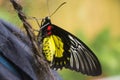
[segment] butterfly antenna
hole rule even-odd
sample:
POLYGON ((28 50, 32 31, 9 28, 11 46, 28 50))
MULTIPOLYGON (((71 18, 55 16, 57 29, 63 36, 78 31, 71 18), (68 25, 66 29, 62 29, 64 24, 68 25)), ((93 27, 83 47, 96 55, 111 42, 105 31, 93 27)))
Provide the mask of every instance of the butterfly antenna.
POLYGON ((56 13, 57 10, 58 12, 58 8, 59 9, 65 4, 67 3, 65 2, 62 3, 62 4, 58 6, 58 7, 50 16, 50 17, 56 13))
POLYGON ((48 0, 46 0, 47 4, 48 13, 50 16, 50 10, 48 0))

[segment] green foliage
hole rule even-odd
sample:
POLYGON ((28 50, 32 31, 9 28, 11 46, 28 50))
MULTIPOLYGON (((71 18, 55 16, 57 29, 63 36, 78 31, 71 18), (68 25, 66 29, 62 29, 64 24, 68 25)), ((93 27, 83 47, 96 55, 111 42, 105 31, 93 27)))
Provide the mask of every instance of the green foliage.
POLYGON ((103 75, 108 75, 108 76, 112 75, 116 75, 120 74, 120 67, 119 69, 120 65, 119 62, 120 58, 119 54, 120 52, 120 48, 119 50, 120 44, 120 43, 118 39, 114 38, 112 38, 111 34, 110 36, 110 31, 107 27, 107 29, 105 29, 95 38, 93 43, 92 46, 96 54, 100 60, 102 65, 103 71, 103 75))
POLYGON ((101 53, 101 51, 105 49, 106 51, 105 47, 106 49, 110 41, 110 33, 109 29, 106 29, 104 30, 97 35, 93 41, 92 45, 94 48, 96 52, 97 50, 97 53, 101 53))
POLYGON ((16 12, 12 12, 8 10, 1 7, 0 8, 0 19, 6 20, 7 21, 18 26, 22 25, 21 24, 21 21, 19 19, 17 14, 16 16, 16 12))

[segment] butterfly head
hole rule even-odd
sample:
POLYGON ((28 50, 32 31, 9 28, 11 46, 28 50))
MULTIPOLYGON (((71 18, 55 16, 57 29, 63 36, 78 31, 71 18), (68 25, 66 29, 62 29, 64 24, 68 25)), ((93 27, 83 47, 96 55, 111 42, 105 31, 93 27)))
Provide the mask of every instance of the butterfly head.
POLYGON ((43 19, 47 22, 51 22, 50 17, 48 16, 43 19))
POLYGON ((44 19, 43 17, 42 24, 42 28, 44 25, 48 25, 52 23, 51 22, 50 17, 45 17, 44 19))

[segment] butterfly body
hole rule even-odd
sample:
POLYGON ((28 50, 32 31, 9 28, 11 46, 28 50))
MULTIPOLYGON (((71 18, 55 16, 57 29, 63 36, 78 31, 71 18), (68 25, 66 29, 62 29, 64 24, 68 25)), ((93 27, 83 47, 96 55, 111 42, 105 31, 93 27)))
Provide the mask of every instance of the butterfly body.
POLYGON ((72 34, 65 30, 51 23, 50 19, 47 17, 46 17, 43 22, 41 26, 41 31, 40 29, 41 33, 42 41, 43 54, 45 57, 47 61, 51 63, 51 68, 54 69, 62 69, 64 67, 78 72, 82 72, 81 73, 93 76, 100 75, 101 73, 101 67, 99 62, 97 58, 91 50, 79 39, 72 34))

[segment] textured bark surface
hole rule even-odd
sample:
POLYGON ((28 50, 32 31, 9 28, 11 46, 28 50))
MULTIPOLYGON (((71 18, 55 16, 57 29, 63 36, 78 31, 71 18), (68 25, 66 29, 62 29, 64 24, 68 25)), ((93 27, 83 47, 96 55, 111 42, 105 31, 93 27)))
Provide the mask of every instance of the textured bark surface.
POLYGON ((23 23, 23 25, 27 33, 27 35, 29 39, 32 46, 32 52, 33 52, 35 56, 34 56, 36 60, 35 63, 37 66, 35 67, 37 76, 38 76, 38 80, 55 80, 55 78, 54 78, 52 73, 47 62, 45 61, 43 55, 42 56, 40 49, 41 51, 41 46, 38 46, 41 44, 38 44, 38 42, 34 33, 33 32, 32 26, 27 22, 27 20, 26 16, 22 11, 22 6, 16 1, 18 0, 10 0, 10 1, 12 4, 14 8, 17 12, 20 19, 23 23))

